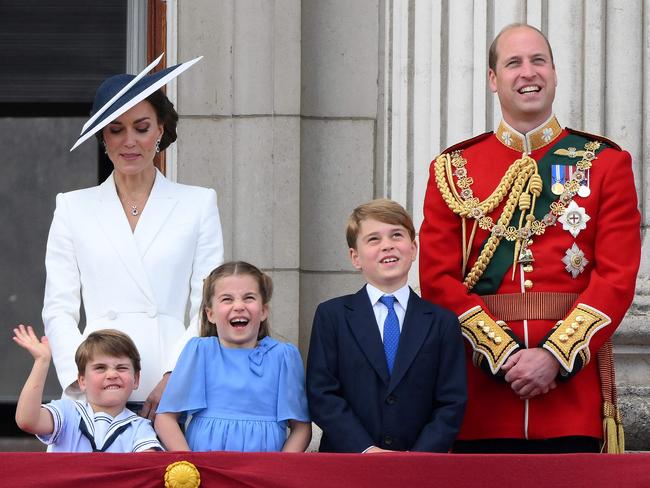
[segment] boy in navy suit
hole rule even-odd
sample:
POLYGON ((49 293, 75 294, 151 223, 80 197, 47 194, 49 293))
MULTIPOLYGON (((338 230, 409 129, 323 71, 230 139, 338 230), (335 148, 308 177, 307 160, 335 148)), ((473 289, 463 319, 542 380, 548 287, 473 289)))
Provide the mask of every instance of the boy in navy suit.
POLYGON ((463 345, 458 320, 453 313, 423 300, 407 286, 408 272, 417 254, 414 226, 408 213, 397 203, 383 198, 358 206, 349 218, 346 235, 352 264, 362 272, 368 284, 355 294, 339 297, 320 304, 314 317, 307 367, 307 387, 310 412, 314 421, 323 431, 320 452, 356 452, 411 451, 448 452, 460 427, 466 401, 466 377, 463 345))

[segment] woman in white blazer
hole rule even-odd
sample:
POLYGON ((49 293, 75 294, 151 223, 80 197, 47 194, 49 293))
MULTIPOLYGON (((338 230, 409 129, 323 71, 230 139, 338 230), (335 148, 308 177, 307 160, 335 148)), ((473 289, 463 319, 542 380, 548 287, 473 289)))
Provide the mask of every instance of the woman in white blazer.
POLYGON ((108 79, 98 89, 93 106, 93 116, 85 126, 74 148, 95 133, 114 166, 114 171, 101 185, 58 195, 46 249, 46 286, 42 315, 58 378, 66 395, 75 397, 79 394, 74 354, 81 341, 92 331, 104 328, 118 329, 128 334, 138 347, 142 360, 140 386, 131 396, 130 401, 145 402, 143 415, 153 414, 165 381, 161 381, 164 373, 172 369, 178 354, 187 340, 198 331, 196 323, 200 305, 203 278, 223 261, 223 243, 215 190, 169 182, 154 166, 154 156, 175 141, 178 115, 160 87, 189 67, 198 59, 145 76, 160 58, 138 75, 119 75, 108 79), (82 333, 79 329, 81 302, 85 310, 86 326, 82 333), (188 311, 191 325, 186 331, 185 318, 188 311))

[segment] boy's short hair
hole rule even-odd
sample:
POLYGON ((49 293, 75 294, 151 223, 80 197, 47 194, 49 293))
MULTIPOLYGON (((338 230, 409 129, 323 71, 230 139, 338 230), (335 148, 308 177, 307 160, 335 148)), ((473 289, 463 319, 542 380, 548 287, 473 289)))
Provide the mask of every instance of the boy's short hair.
POLYGON ((80 375, 84 375, 86 366, 98 354, 104 354, 113 357, 127 357, 131 360, 135 373, 139 373, 141 369, 141 362, 140 355, 133 341, 127 334, 115 329, 103 329, 92 332, 80 345, 75 354, 75 361, 80 375))
POLYGON ((412 241, 416 238, 415 230, 412 219, 408 212, 397 202, 384 198, 380 198, 360 205, 353 210, 347 222, 346 237, 349 248, 356 249, 356 243, 359 231, 362 221, 369 219, 373 219, 383 223, 402 226, 407 230, 412 241))

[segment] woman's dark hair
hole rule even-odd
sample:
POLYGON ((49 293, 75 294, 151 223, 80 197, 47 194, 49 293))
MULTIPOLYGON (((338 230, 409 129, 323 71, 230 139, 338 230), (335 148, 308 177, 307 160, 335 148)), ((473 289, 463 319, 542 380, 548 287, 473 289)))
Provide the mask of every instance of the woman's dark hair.
POLYGON ((150 95, 146 99, 153 107, 156 113, 158 120, 163 126, 163 134, 159 145, 160 151, 164 150, 177 139, 177 130, 178 114, 173 105, 164 93, 159 89, 150 95))

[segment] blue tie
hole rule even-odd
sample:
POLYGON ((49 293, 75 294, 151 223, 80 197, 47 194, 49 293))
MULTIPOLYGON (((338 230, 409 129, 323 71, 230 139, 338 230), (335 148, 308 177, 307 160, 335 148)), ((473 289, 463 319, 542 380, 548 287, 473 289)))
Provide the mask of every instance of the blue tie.
POLYGON ((399 343, 400 331, 398 318, 394 308, 395 296, 385 295, 380 298, 381 302, 387 307, 388 311, 384 324, 383 339, 385 352, 389 374, 392 374, 393 367, 399 343))

